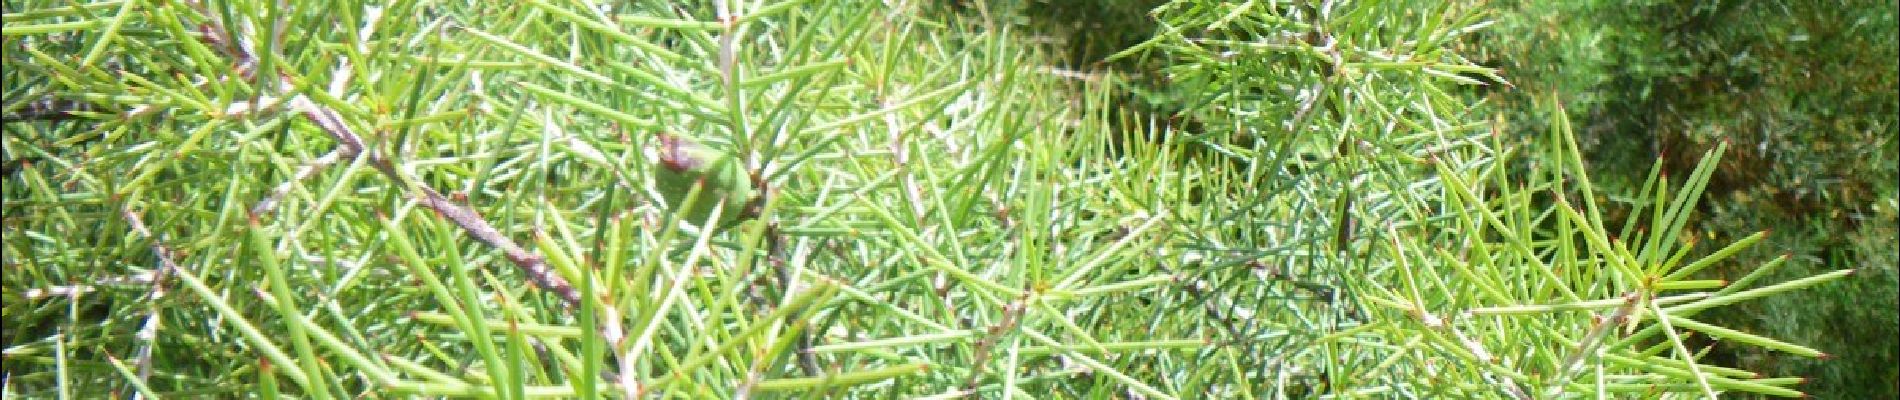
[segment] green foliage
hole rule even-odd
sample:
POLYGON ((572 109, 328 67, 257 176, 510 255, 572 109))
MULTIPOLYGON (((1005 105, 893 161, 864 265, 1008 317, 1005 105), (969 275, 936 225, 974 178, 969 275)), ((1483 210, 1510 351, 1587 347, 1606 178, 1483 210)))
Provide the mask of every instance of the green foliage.
POLYGON ((1794 394, 1799 379, 1761 377, 1700 359, 1701 336, 1812 358, 1819 350, 1694 319, 1698 313, 1835 281, 1852 271, 1768 277, 1785 258, 1728 283, 1695 275, 1739 256, 1767 235, 1731 238, 1713 253, 1691 257, 1685 225, 1725 161, 1717 144, 1678 182, 1653 170, 1625 209, 1601 200, 1564 117, 1544 135, 1510 137, 1457 87, 1505 82, 1462 56, 1462 41, 1488 24, 1482 10, 1438 2, 1223 3, 1177 0, 1148 11, 1159 30, 1111 57, 1157 67, 1164 86, 1137 86, 1121 73, 1066 69, 1022 17, 1030 6, 805 2, 678 4, 538 0, 515 4, 307 2, 7 2, 4 246, 5 396, 374 397, 865 397, 1250 398, 1296 396, 1540 398, 1579 394, 1794 394), (1118 110, 1116 98, 1131 89, 1177 113, 1168 120, 1118 110))
POLYGON ((1482 34, 1483 55, 1505 71, 1524 91, 1490 97, 1507 106, 1515 131, 1537 132, 1551 116, 1527 104, 1553 97, 1564 103, 1581 125, 1579 140, 1612 199, 1636 196, 1639 182, 1624 180, 1655 155, 1669 161, 1665 171, 1681 175, 1696 150, 1717 141, 1732 140, 1735 161, 1715 172, 1704 217, 1690 222, 1687 232, 1706 240, 1728 240, 1766 229, 1774 232, 1758 250, 1740 254, 1736 262, 1710 268, 1709 277, 1734 277, 1767 260, 1788 255, 1790 261, 1779 277, 1803 276, 1833 268, 1858 268, 1862 277, 1832 288, 1751 302, 1710 318, 1741 329, 1804 341, 1835 352, 1839 358, 1825 362, 1788 358, 1743 347, 1716 346, 1711 357, 1751 369, 1811 377, 1815 395, 1826 398, 1878 398, 1895 396, 1892 382, 1899 380, 1900 284, 1892 245, 1900 215, 1900 171, 1900 104, 1894 60, 1900 58, 1900 18, 1892 1, 1726 1, 1702 2, 1602 0, 1565 2, 1503 1, 1498 26, 1482 34))

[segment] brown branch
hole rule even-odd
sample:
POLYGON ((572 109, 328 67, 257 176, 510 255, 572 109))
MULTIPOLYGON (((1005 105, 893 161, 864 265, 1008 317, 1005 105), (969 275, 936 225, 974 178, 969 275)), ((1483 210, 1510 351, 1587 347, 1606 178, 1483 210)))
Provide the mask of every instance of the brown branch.
MULTIPOLYGON (((489 224, 476 212, 452 202, 427 185, 404 185, 414 194, 413 198, 462 228, 477 240, 502 250, 507 258, 529 275, 542 289, 554 292, 571 306, 579 306, 580 294, 563 278, 549 270, 544 258, 526 250, 503 235, 489 224)), ((303 115, 340 144, 335 153, 339 158, 346 159, 367 155, 372 166, 392 180, 406 184, 410 182, 399 170, 395 161, 378 152, 366 150, 363 139, 343 121, 340 113, 311 101, 307 97, 297 96, 289 101, 290 107, 303 115)), ((238 47, 230 44, 221 35, 207 35, 202 38, 217 47, 232 52, 242 64, 248 64, 254 57, 238 47)), ((216 26, 203 26, 205 32, 223 31, 216 26)), ((288 77, 283 77, 284 83, 290 84, 288 77)))
MULTIPOLYGON (((555 293, 572 309, 578 309, 582 300, 581 295, 568 281, 550 269, 545 258, 524 248, 505 236, 482 218, 479 213, 449 200, 432 188, 409 179, 402 173, 396 161, 377 151, 368 151, 361 137, 346 124, 340 113, 311 101, 305 96, 299 95, 288 101, 291 109, 300 113, 340 144, 332 154, 341 159, 352 159, 367 155, 369 164, 410 193, 413 199, 435 211, 437 215, 449 220, 477 240, 502 251, 507 259, 530 277, 539 288, 555 293)), ((228 32, 212 14, 207 13, 208 20, 198 28, 205 34, 201 39, 235 57, 240 71, 248 71, 247 67, 254 64, 255 57, 248 48, 217 33, 228 32)), ((604 322, 599 325, 602 338, 617 347, 624 344, 625 335, 621 328, 617 310, 610 306, 612 302, 603 302, 609 305, 602 308, 604 322)), ((624 390, 637 390, 630 380, 629 364, 623 356, 621 382, 624 390)), ((288 75, 279 75, 283 87, 295 87, 288 75)), ((186 1, 188 5, 203 12, 204 5, 197 1, 186 1)))
POLYGON ((309 178, 339 160, 340 151, 334 150, 333 151, 308 162, 293 174, 292 178, 280 184, 264 199, 258 202, 251 210, 252 215, 265 215, 273 212, 283 197, 295 188, 295 183, 309 178))
POLYGON ((1575 351, 1563 361, 1557 375, 1557 379, 1551 380, 1549 389, 1543 396, 1553 398, 1562 394, 1563 387, 1582 370, 1585 360, 1596 352, 1603 339, 1617 327, 1625 323, 1638 307, 1640 296, 1635 291, 1623 295, 1623 303, 1613 311, 1611 315, 1598 321, 1574 349, 1575 351))
MULTIPOLYGON (((785 288, 788 294, 795 288, 796 281, 786 263, 786 256, 784 252, 784 238, 779 231, 777 223, 767 223, 765 234, 768 241, 767 264, 774 270, 779 288, 785 288)), ((820 371, 816 355, 808 351, 813 345, 813 340, 809 331, 800 331, 796 338, 794 356, 800 369, 809 377, 819 376, 820 371)), ((785 324, 790 325, 798 322, 793 315, 787 315, 785 324)))
POLYGON ((990 351, 1004 334, 1014 330, 1027 306, 1029 292, 1025 291, 1022 297, 1005 306, 1002 321, 988 329, 986 333, 977 343, 974 354, 975 358, 970 374, 966 379, 964 386, 964 395, 971 395, 977 392, 978 384, 987 364, 990 351))
POLYGON ((145 304, 150 308, 148 317, 136 335, 137 339, 143 342, 137 352, 135 361, 137 374, 141 380, 149 380, 152 369, 151 362, 151 354, 158 328, 162 321, 158 308, 159 300, 166 295, 165 280, 177 267, 172 258, 172 252, 166 247, 147 229, 140 216, 129 209, 120 211, 135 233, 151 241, 150 246, 161 267, 154 273, 151 283, 151 292, 145 304))

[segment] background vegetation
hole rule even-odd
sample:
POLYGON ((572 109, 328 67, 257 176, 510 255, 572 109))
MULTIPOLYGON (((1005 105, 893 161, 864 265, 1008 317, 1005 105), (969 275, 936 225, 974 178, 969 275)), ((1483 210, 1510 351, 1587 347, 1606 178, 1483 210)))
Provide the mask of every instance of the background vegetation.
POLYGON ((1728 240, 1765 229, 1774 232, 1760 247, 1737 255, 1737 262, 1710 268, 1707 277, 1732 277, 1747 273, 1754 263, 1786 255, 1790 261, 1778 276, 1801 276, 1844 266, 1860 268, 1868 279, 1739 306, 1712 317, 1725 325, 1811 344, 1837 356, 1827 361, 1790 358, 1745 347, 1716 346, 1711 357, 1753 370, 1811 377, 1810 389, 1819 398, 1876 398, 1893 396, 1900 378, 1900 313, 1895 243, 1900 216, 1896 185, 1900 185, 1900 80, 1894 60, 1900 58, 1900 30, 1894 2, 1723 1, 1719 2, 1617 1, 1556 2, 1498 1, 1499 24, 1476 42, 1488 64, 1504 69, 1521 90, 1491 94, 1520 131, 1537 131, 1551 116, 1530 105, 1552 100, 1564 102, 1579 127, 1579 139, 1606 191, 1627 196, 1641 183, 1630 180, 1656 156, 1666 160, 1665 171, 1687 173, 1701 149, 1721 140, 1732 140, 1735 160, 1714 173, 1703 217, 1692 220, 1686 230, 1711 241, 1728 240))
POLYGON ((1891 3, 1840 7, 1733 1, 1699 8, 1663 2, 1114 2, 723 2, 696 4, 539 0, 504 6, 475 2, 9 1, 5 3, 4 270, 4 394, 8 397, 359 397, 383 394, 505 398, 615 395, 693 397, 1456 397, 1799 395, 1892 396, 1894 353, 1843 346, 1894 337, 1894 13, 1891 3), (1768 19, 1765 25, 1724 24, 1726 18, 1768 19))

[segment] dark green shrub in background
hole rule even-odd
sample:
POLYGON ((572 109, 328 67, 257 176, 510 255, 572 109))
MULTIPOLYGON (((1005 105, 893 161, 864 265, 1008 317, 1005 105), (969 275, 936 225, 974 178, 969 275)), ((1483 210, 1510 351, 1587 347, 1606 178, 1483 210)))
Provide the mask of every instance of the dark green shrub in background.
POLYGON ((1864 276, 1828 288, 1743 304, 1711 317, 1727 326, 1813 345, 1836 355, 1829 362, 1792 358, 1747 347, 1716 346, 1709 357, 1753 370, 1810 377, 1812 393, 1823 398, 1892 398, 1900 377, 1900 329, 1895 250, 1900 147, 1900 98, 1895 60, 1900 51, 1894 1, 1695 1, 1594 0, 1496 2, 1499 23, 1474 44, 1487 63, 1502 68, 1521 90, 1491 94, 1516 123, 1512 131, 1537 132, 1551 116, 1532 104, 1552 98, 1568 106, 1594 174, 1612 197, 1633 195, 1640 183, 1629 179, 1655 156, 1668 160, 1665 170, 1678 177, 1689 170, 1696 152, 1718 141, 1731 141, 1734 160, 1715 172, 1703 216, 1692 221, 1684 234, 1704 243, 1735 239, 1763 229, 1774 232, 1758 247, 1704 274, 1734 279, 1762 261, 1789 254, 1790 262, 1777 277, 1794 277, 1837 268, 1860 268, 1864 276))
POLYGON ((1159 57, 1164 84, 1149 88, 1182 108, 1167 143, 1197 149, 1189 161, 1203 167, 1199 190, 1174 199, 1204 205, 1176 218, 1193 232, 1186 236, 1190 273, 1221 285, 1265 279, 1265 288, 1182 299, 1191 304, 1211 303, 1208 313, 1237 309, 1231 304, 1266 304, 1274 313, 1239 307, 1251 315, 1241 327, 1271 338, 1235 362, 1283 394, 1345 394, 1414 397, 1529 397, 1592 392, 1622 395, 1746 393, 1792 396, 1799 378, 1763 378, 1751 372, 1685 361, 1702 348, 1685 332, 1811 357, 1821 356, 1816 350, 1715 327, 1689 318, 1702 310, 1846 276, 1847 269, 1752 290, 1783 260, 1759 263, 1762 272, 1734 282, 1689 279, 1692 274, 1756 243, 1761 235, 1722 243, 1723 251, 1695 258, 1679 235, 1720 161, 1723 149, 1702 153, 1690 178, 1665 179, 1659 170, 1633 171, 1625 178, 1644 183, 1635 201, 1616 207, 1600 199, 1584 169, 1565 117, 1552 117, 1545 135, 1508 135, 1454 90, 1456 85, 1504 85, 1504 79, 1461 58, 1456 42, 1486 24, 1474 10, 1440 2, 1326 3, 1322 5, 1176 2, 1156 8, 1156 37, 1118 55, 1159 57), (1643 216, 1606 222, 1603 212, 1643 216))

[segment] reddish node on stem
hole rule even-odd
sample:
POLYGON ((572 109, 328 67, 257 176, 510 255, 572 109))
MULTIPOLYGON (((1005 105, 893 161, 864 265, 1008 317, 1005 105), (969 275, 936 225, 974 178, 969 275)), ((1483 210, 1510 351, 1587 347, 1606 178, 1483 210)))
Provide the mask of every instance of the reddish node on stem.
POLYGON ((1828 360, 1832 358, 1831 354, 1825 353, 1820 353, 1817 357, 1817 359, 1824 360, 1828 360))
POLYGON ((661 144, 660 161, 665 168, 677 172, 688 171, 700 165, 701 161, 689 155, 683 147, 691 144, 684 144, 679 138, 664 132, 656 134, 661 144))

